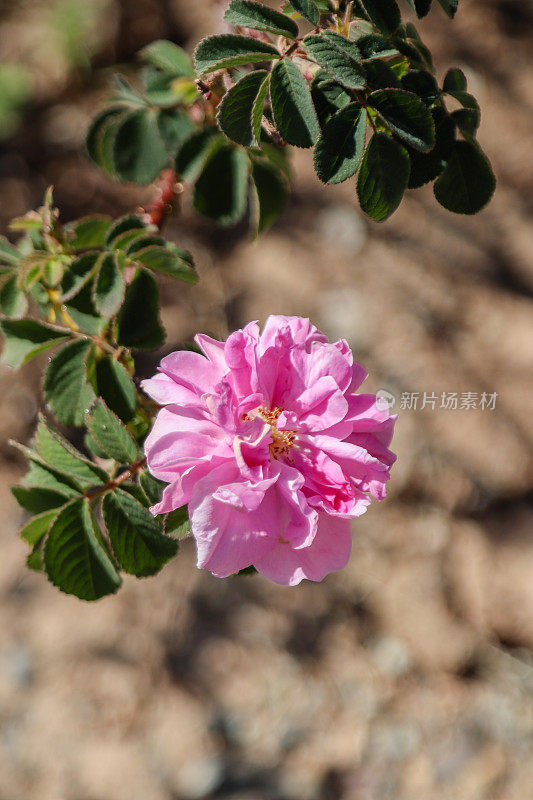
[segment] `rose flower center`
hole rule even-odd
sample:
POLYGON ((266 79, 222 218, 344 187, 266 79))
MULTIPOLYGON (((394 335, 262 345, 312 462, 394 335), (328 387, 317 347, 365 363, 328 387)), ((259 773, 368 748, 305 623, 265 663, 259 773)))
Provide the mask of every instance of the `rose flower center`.
POLYGON ((269 446, 270 452, 273 457, 277 458, 288 455, 295 440, 296 431, 280 431, 277 427, 277 420, 281 413, 281 409, 277 407, 271 410, 260 407, 254 412, 254 416, 260 416, 270 427, 270 431, 272 440, 269 446))

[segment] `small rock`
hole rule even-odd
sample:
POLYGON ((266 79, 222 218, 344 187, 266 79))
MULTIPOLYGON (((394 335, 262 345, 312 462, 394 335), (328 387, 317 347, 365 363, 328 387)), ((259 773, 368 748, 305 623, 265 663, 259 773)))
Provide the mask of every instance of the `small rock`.
POLYGON ((406 674, 410 670, 412 662, 410 652, 406 643, 401 638, 390 636, 382 636, 370 643, 369 647, 375 662, 379 670, 384 674, 389 676, 396 677, 406 674))

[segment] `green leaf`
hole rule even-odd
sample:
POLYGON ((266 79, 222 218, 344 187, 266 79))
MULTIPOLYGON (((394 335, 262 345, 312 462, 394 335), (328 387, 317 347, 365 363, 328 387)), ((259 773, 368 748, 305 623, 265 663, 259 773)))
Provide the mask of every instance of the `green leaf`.
POLYGON ((0 236, 0 263, 6 263, 13 266, 17 266, 22 256, 21 252, 8 241, 4 236, 0 236))
POLYGON ((93 161, 108 172, 109 174, 114 175, 113 149, 115 134, 119 121, 127 115, 123 106, 112 106, 97 114, 89 126, 86 136, 86 149, 89 156, 93 161))
POLYGON ((27 456, 29 460, 29 468, 21 482, 22 487, 50 489, 63 495, 67 499, 80 494, 80 487, 72 479, 49 466, 35 453, 30 450, 27 456))
POLYGON ((127 214, 115 220, 109 228, 107 234, 105 241, 105 245, 112 248, 114 247, 117 240, 121 238, 124 233, 143 230, 148 233, 148 230, 144 224, 140 216, 136 214, 127 214))
POLYGON ((67 499, 64 494, 50 489, 39 487, 26 487, 20 486, 11 488, 12 493, 19 505, 31 514, 39 514, 64 505, 67 499))
MULTIPOLYGON (((258 70, 247 74, 228 90, 218 107, 217 121, 219 126, 228 138, 238 144, 250 147, 256 142, 252 126, 252 120, 255 104, 259 94, 262 93, 264 99, 266 92, 261 92, 264 85, 268 86, 269 73, 264 70, 258 70)), ((262 117, 263 109, 262 104, 260 111, 262 117)))
POLYGON ((257 231, 260 235, 273 224, 282 212, 286 204, 288 196, 288 187, 287 182, 281 171, 265 159, 254 158, 252 162, 252 177, 255 189, 258 209, 257 231))
POLYGON ((316 3, 311 0, 290 0, 291 5, 298 13, 312 24, 316 26, 319 21, 319 11, 316 3))
POLYGON ((134 253, 135 261, 140 263, 147 268, 159 272, 188 283, 194 284, 198 282, 198 277, 196 272, 191 264, 191 260, 183 258, 176 252, 166 247, 160 246, 150 246, 139 250, 134 253))
POLYGON ((39 542, 28 556, 26 560, 26 566, 30 569, 35 571, 42 572, 44 568, 42 552, 42 542, 39 542))
POLYGON ((107 232, 111 224, 111 217, 102 215, 92 215, 80 219, 65 227, 65 231, 71 248, 76 251, 103 247, 107 232))
POLYGON ((163 491, 166 485, 154 477, 146 470, 139 475, 139 484, 147 499, 151 505, 158 503, 161 499, 163 491))
POLYGON ((451 113, 451 115, 460 131, 462 132, 465 138, 474 137, 479 126, 480 120, 480 110, 476 99, 470 94, 466 92, 457 90, 447 92, 464 107, 451 113))
POLYGON ((393 70, 386 62, 377 59, 365 62, 365 67, 367 78, 368 89, 372 91, 390 88, 401 88, 401 84, 400 80, 393 70))
POLYGON ((400 203, 409 180, 409 158, 405 149, 386 134, 378 132, 374 134, 365 153, 361 167, 358 174, 357 191, 360 204, 363 211, 374 220, 382 221, 388 218, 396 209, 400 203))
POLYGON ((152 109, 141 109, 130 112, 119 121, 114 138, 113 151, 114 168, 121 180, 134 182, 140 184, 147 184, 152 182, 166 165, 168 160, 168 153, 160 132, 158 123, 159 111, 152 109))
POLYGON ((178 552, 178 542, 163 533, 162 526, 134 497, 120 489, 104 496, 102 508, 105 525, 116 557, 123 570, 138 577, 147 577, 156 574, 178 552))
POLYGON ((278 59, 281 57, 279 52, 271 45, 254 38, 232 34, 221 34, 203 39, 198 45, 194 54, 195 67, 198 75, 242 65, 278 59))
POLYGON ((411 169, 408 188, 417 188, 435 179, 443 170, 451 154, 455 139, 456 126, 451 116, 441 107, 435 107, 431 112, 434 119, 436 134, 436 145, 429 153, 423 153, 419 151, 407 148, 409 153, 411 169))
POLYGON ((157 283, 151 274, 143 269, 138 269, 132 281, 127 287, 124 302, 118 316, 117 325, 117 338, 118 344, 135 349, 145 349, 152 350, 158 348, 164 341, 165 335, 159 319, 159 293, 157 283))
POLYGON ((156 40, 144 48, 140 52, 140 57, 146 62, 152 64, 165 72, 177 77, 185 77, 194 78, 195 76, 193 65, 189 56, 182 48, 171 42, 166 40, 156 40))
POLYGON ((267 74, 258 92, 252 107, 252 125, 253 145, 261 146, 262 121, 263 117, 264 105, 270 84, 270 74, 267 74))
POLYGON ((105 451, 109 457, 122 464, 134 464, 140 456, 138 446, 127 429, 119 419, 106 405, 102 399, 98 398, 85 415, 85 423, 89 433, 101 449, 105 451))
POLYGON ((411 7, 416 13, 419 18, 422 18, 427 15, 431 7, 432 0, 407 0, 407 1, 411 7))
POLYGON ((311 92, 313 103, 322 129, 325 124, 337 110, 344 107, 350 103, 350 96, 340 84, 332 79, 325 70, 320 70, 316 75, 311 84, 311 92))
POLYGON ((24 319, 22 320, 0 320, 0 328, 5 338, 1 361, 9 367, 17 368, 42 352, 66 339, 65 335, 54 330, 43 324, 33 320, 24 319))
POLYGON ((383 89, 371 93, 368 99, 368 105, 374 108, 391 129, 401 138, 414 148, 426 152, 432 149, 435 143, 435 131, 432 117, 423 102, 415 94, 397 89, 383 89))
POLYGON ((443 92, 466 91, 467 87, 467 80, 462 70, 458 68, 450 68, 446 74, 443 83, 443 92))
POLYGON ((115 237, 109 247, 115 251, 129 251, 130 247, 137 241, 147 235, 147 229, 145 226, 140 228, 136 228, 125 231, 115 237))
POLYGON ((377 59, 398 55, 398 49, 391 43, 389 39, 378 34, 366 34, 356 39, 356 44, 363 59, 369 60, 377 59))
POLYGON ((481 210, 490 200, 495 190, 496 180, 489 161, 477 144, 466 141, 456 141, 446 167, 434 185, 434 193, 437 200, 443 207, 452 212, 463 214, 474 214, 481 210))
POLYGON ((246 152, 229 145, 219 147, 207 162, 195 186, 193 200, 194 206, 198 212, 222 225, 230 225, 239 221, 245 214, 248 191, 249 163, 246 152))
POLYGON ((232 0, 224 17, 225 21, 235 26, 261 30, 294 39, 298 37, 298 26, 296 22, 287 16, 259 3, 248 0, 232 0))
POLYGON ((333 115, 325 127, 314 151, 314 164, 319 179, 325 183, 339 183, 353 176, 360 165, 364 153, 366 124, 366 111, 357 103, 351 103, 333 115))
POLYGON ((72 262, 69 269, 65 271, 61 287, 62 295, 62 302, 65 303, 73 299, 93 278, 96 274, 97 269, 98 253, 94 252, 89 252, 80 256, 72 262))
POLYGON ((343 49, 339 47, 335 40, 328 36, 310 34, 303 41, 304 48, 313 59, 323 67, 337 80, 345 87, 353 89, 362 89, 366 84, 365 71, 361 64, 343 49))
POLYGON ((117 253, 104 253, 100 263, 93 289, 93 299, 96 310, 105 318, 112 318, 118 311, 122 303, 125 291, 125 285, 122 272, 117 262, 117 253))
POLYGON ((66 345, 53 356, 48 367, 44 382, 44 391, 47 403, 59 422, 65 425, 82 425, 84 412, 94 398, 94 392, 88 381, 87 371, 89 358, 93 357, 95 351, 90 341, 79 339, 66 345))
POLYGON ((200 173, 210 153, 213 142, 217 139, 224 140, 214 127, 205 127, 198 130, 189 135, 183 142, 177 154, 175 164, 175 169, 178 177, 186 181, 194 182, 200 173))
POLYGON ((50 581, 63 592, 74 595, 80 599, 91 601, 116 592, 121 584, 121 580, 103 546, 87 500, 73 500, 61 510, 51 527, 46 542, 44 553, 45 568, 50 581))
POLYGON ((329 30, 324 30, 321 35, 333 43, 347 54, 353 60, 359 63, 361 62, 361 54, 356 43, 335 31, 329 30))
MULTIPOLYGON (((76 292, 74 296, 69 299, 66 305, 67 310, 74 321, 84 333, 92 335, 100 334, 107 323, 106 319, 101 317, 96 310, 94 306, 92 288, 89 282, 84 282, 80 290, 76 292)), ((91 273, 91 277, 95 273, 91 273)))
POLYGON ((157 121, 159 132, 166 149, 168 157, 173 157, 180 143, 197 127, 188 113, 181 109, 161 110, 157 121))
POLYGON ((164 518, 164 530, 167 535, 171 535, 177 538, 181 538, 190 535, 190 525, 187 506, 183 506, 163 516, 164 518))
POLYGON ((118 361, 111 357, 106 357, 99 360, 96 364, 96 382, 98 395, 102 397, 109 408, 124 422, 128 422, 134 415, 137 405, 137 391, 130 375, 124 366, 118 361))
POLYGON ((438 0, 441 6, 449 17, 453 18, 457 10, 459 0, 438 0))
POLYGON ((410 70, 402 76, 401 81, 402 88, 417 95, 427 106, 431 106, 440 95, 439 87, 434 77, 430 72, 423 70, 410 70))
POLYGON ((35 546, 41 541, 46 534, 52 522, 57 515, 57 510, 49 510, 41 513, 35 516, 19 530, 19 536, 31 545, 35 546))
POLYGON ((143 249, 150 246, 168 246, 168 242, 163 237, 153 234, 147 233, 145 228, 143 233, 133 238, 126 248, 126 253, 130 256, 143 249))
POLYGON ((288 59, 284 59, 274 65, 271 74, 271 82, 270 91, 273 115, 276 126, 282 138, 287 142, 295 146, 304 148, 311 147, 316 141, 320 133, 320 128, 307 82, 295 64, 288 59))
POLYGON ((0 291, 0 311, 6 316, 12 318, 19 319, 26 314, 28 308, 28 304, 25 293, 18 288, 18 275, 14 274, 5 281, 0 291))
POLYGON ((82 489, 104 484, 108 479, 107 473, 84 456, 47 423, 41 415, 36 432, 34 442, 37 455, 50 467, 71 480, 73 479, 82 489))
POLYGON ((389 34, 394 33, 400 24, 401 20, 400 10, 395 0, 361 0, 361 3, 373 23, 382 31, 389 34))

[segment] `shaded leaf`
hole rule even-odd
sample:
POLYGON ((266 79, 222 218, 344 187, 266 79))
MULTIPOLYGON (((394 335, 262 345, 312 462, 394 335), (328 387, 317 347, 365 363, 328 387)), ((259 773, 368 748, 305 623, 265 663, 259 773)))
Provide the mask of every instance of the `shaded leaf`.
POLYGON ((267 160, 254 158, 252 162, 252 179, 254 184, 258 208, 257 221, 257 231, 260 235, 273 224, 282 212, 286 204, 288 196, 288 184, 283 174, 267 160))
POLYGON ((39 514, 64 505, 67 499, 65 495, 53 490, 41 487, 26 487, 20 486, 11 488, 12 493, 19 505, 31 514, 39 514))
MULTIPOLYGON (((228 138, 238 144, 251 147, 255 142, 252 120, 256 100, 260 92, 265 97, 266 91, 261 92, 264 83, 268 87, 268 72, 261 70, 248 73, 226 92, 218 108, 217 121, 219 126, 228 138)), ((263 109, 261 104, 260 116, 261 120, 263 109)))
POLYGON ((153 181, 167 164, 168 158, 167 150, 159 129, 158 120, 159 111, 152 109, 140 109, 131 112, 124 116, 117 124, 113 145, 113 152, 114 170, 123 181, 129 181, 141 184, 147 184, 153 181))
POLYGON ((146 470, 139 475, 139 483, 147 499, 151 505, 158 503, 161 499, 162 493, 166 485, 166 484, 154 477, 146 470))
POLYGON ((365 71, 361 63, 344 50, 339 47, 335 40, 327 36, 310 34, 302 42, 309 55, 345 87, 353 89, 363 89, 366 83, 365 71))
POLYGON ((222 225, 229 225, 238 222, 245 214, 248 191, 249 161, 245 151, 228 145, 224 145, 217 149, 207 162, 195 185, 193 200, 194 206, 198 212, 222 225))
POLYGON ((395 46, 391 44, 390 40, 378 34, 366 34, 356 39, 356 44, 363 59, 368 60, 398 55, 398 50, 395 46))
POLYGON ((106 235, 111 223, 111 217, 103 215, 92 215, 80 219, 66 226, 65 229, 70 245, 73 250, 80 250, 96 248, 100 248, 104 246, 106 235))
POLYGON ((360 204, 363 211, 376 221, 383 221, 391 215, 400 203, 409 180, 409 158, 405 149, 390 137, 383 133, 378 132, 374 134, 366 150, 361 167, 358 174, 357 191, 360 204))
POLYGON ((459 0, 438 0, 441 6, 450 18, 453 18, 457 10, 459 0))
POLYGON ((463 214, 474 214, 481 210, 490 200, 495 190, 496 180, 489 161, 477 144, 466 141, 456 141, 446 167, 434 185, 434 191, 437 201, 446 209, 453 212, 463 214))
POLYGON ((47 349, 60 342, 65 340, 65 335, 54 330, 43 324, 33 320, 24 319, 22 320, 0 320, 0 328, 5 338, 1 361, 8 366, 15 368, 20 366, 47 349))
POLYGON ((395 0, 360 0, 362 5, 370 18, 379 29, 386 33, 394 33, 400 24, 401 20, 400 10, 395 0))
POLYGON ((131 435, 119 419, 106 405, 102 399, 98 398, 85 415, 85 423, 89 433, 99 446, 109 457, 122 464, 133 464, 139 458, 139 449, 131 435))
POLYGON ((249 28, 266 31, 293 39, 298 36, 298 25, 291 18, 264 5, 250 0, 232 0, 224 17, 225 21, 235 26, 249 28))
POLYGON ((164 518, 164 530, 166 534, 173 536, 177 538, 182 538, 190 534, 190 525, 187 506, 183 506, 163 516, 164 518))
POLYGON ((139 262, 145 267, 170 276, 176 279, 189 283, 194 284, 198 282, 198 277, 188 253, 189 258, 184 258, 177 252, 167 247, 157 246, 150 246, 139 250, 134 253, 135 261, 139 262))
POLYGON ((108 246, 112 248, 120 237, 121 238, 124 233, 134 231, 147 230, 140 216, 136 214, 127 214, 115 220, 109 228, 106 236, 105 243, 108 246))
POLYGON ((458 68, 450 68, 446 74, 443 83, 443 92, 466 91, 467 87, 467 80, 462 70, 458 68))
POLYGON ((138 269, 132 281, 127 287, 124 302, 118 316, 116 328, 118 343, 127 347, 135 349, 157 349, 164 341, 164 331, 159 320, 159 292, 157 283, 151 274, 143 269, 138 269))
POLYGON ((286 58, 274 65, 271 75, 271 84, 270 91, 273 115, 276 126, 283 139, 293 145, 304 148, 312 146, 316 141, 320 133, 320 128, 306 80, 293 62, 286 58))
POLYGON ((66 425, 82 425, 84 412, 94 398, 94 391, 88 382, 87 367, 88 359, 92 357, 94 352, 91 342, 84 339, 80 339, 67 344, 53 356, 48 367, 43 385, 46 401, 58 421, 66 425))
POLYGON ((5 263, 16 267, 22 256, 21 252, 8 241, 4 236, 0 236, 0 263, 5 263))
POLYGON ((97 485, 101 485, 107 481, 108 477, 106 472, 84 456, 60 434, 50 426, 44 417, 40 416, 35 436, 34 443, 37 454, 41 459, 53 469, 70 479, 74 479, 78 485, 84 489, 97 485))
POLYGON ((88 500, 73 500, 61 510, 51 527, 46 542, 44 553, 44 560, 46 572, 51 582, 63 592, 74 595, 80 599, 92 601, 117 591, 121 584, 121 580, 101 542, 88 500))
POLYGON ((43 538, 46 534, 52 522, 57 515, 57 510, 49 510, 41 513, 35 516, 19 530, 19 536, 31 545, 37 545, 43 538))
POLYGON ((368 105, 374 108, 391 129, 411 146, 424 152, 431 150, 435 142, 435 131, 432 117, 423 102, 415 94, 397 89, 385 89, 372 92, 368 99, 368 105))
POLYGON ((290 0, 290 4, 298 13, 312 24, 317 25, 319 21, 319 11, 316 3, 311 0, 290 0))
POLYGON ((147 509, 128 493, 120 489, 104 496, 102 510, 105 524, 115 555, 121 566, 127 573, 142 577, 155 575, 178 551, 178 542, 164 534, 161 523, 154 518, 147 509))
POLYGON ((401 77, 401 85, 403 89, 415 94, 428 106, 432 105, 440 95, 440 90, 433 75, 429 72, 424 70, 410 70, 401 77))
POLYGON ((137 392, 131 376, 123 365, 114 358, 106 357, 99 360, 96 365, 96 381, 98 395, 102 397, 107 405, 122 421, 127 422, 133 417, 137 404, 137 392))
POLYGON ((6 316, 12 318, 19 319, 24 316, 28 308, 28 304, 25 293, 21 291, 18 285, 18 275, 14 274, 5 281, 0 291, 0 311, 6 316))
POLYGON ((254 38, 232 34, 221 34, 203 39, 198 45, 194 54, 194 61, 197 73, 203 74, 215 71, 219 69, 277 59, 281 57, 279 52, 271 45, 254 38))
POLYGON ((123 300, 125 289, 125 285, 122 273, 117 262, 117 257, 115 253, 107 253, 102 256, 94 285, 93 292, 94 305, 96 309, 103 317, 110 318, 116 314, 120 308, 123 300))
POLYGON ((198 130, 189 135, 182 143, 175 160, 175 169, 178 177, 187 181, 193 182, 200 173, 209 155, 211 147, 217 138, 223 139, 217 132, 215 128, 209 127, 205 127, 198 130))
POLYGON ((314 165, 319 179, 326 183, 340 183, 355 174, 361 162, 364 152, 366 124, 366 111, 357 103, 352 103, 334 114, 325 126, 321 136, 317 143, 314 154, 314 165))
POLYGON ((167 40, 156 40, 145 47, 140 51, 140 55, 143 60, 174 76, 178 77, 182 76, 192 78, 196 77, 191 59, 185 51, 177 45, 167 40))
POLYGON ((436 142, 434 148, 427 154, 407 147, 409 153, 411 169, 409 181, 409 188, 417 188, 435 179, 442 171, 451 153, 455 139, 456 126, 453 120, 443 108, 437 107, 431 111, 434 120, 436 135, 436 142))

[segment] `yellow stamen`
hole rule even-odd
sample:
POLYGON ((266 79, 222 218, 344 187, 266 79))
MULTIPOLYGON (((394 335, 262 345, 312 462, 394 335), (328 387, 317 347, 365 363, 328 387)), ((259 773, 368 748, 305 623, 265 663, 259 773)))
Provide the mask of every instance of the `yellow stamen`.
POLYGON ((296 435, 296 431, 280 431, 277 427, 277 421, 281 413, 281 409, 277 407, 273 409, 266 409, 260 406, 256 411, 251 413, 248 417, 259 416, 270 426, 270 431, 272 439, 271 443, 269 447, 271 455, 275 458, 288 455, 293 445, 296 435))

